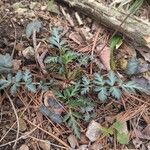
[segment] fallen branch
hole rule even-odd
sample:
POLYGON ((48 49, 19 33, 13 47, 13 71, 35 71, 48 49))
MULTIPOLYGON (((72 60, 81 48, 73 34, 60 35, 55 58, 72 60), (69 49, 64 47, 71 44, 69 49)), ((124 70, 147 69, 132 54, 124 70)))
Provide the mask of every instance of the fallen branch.
POLYGON ((119 11, 116 9, 111 7, 107 7, 103 4, 98 2, 95 0, 56 0, 58 1, 62 3, 62 2, 67 4, 71 7, 76 9, 82 13, 108 27, 114 30, 116 30, 116 29, 121 33, 126 36, 132 41, 136 43, 136 45, 142 46, 142 45, 146 46, 150 48, 150 22, 145 21, 140 19, 137 17, 130 15, 127 19, 121 26, 121 24, 128 14, 126 14, 123 12, 119 11))

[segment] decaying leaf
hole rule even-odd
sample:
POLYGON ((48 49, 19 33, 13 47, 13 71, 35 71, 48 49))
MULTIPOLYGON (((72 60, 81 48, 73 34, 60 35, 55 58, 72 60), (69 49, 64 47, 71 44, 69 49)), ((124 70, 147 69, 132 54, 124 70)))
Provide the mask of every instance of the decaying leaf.
POLYGON ((43 141, 44 142, 40 141, 39 140, 39 145, 42 150, 51 150, 51 145, 49 141, 47 140, 43 141))
POLYGON ((145 139, 146 139, 150 140, 150 124, 148 125, 143 129, 142 134, 144 135, 145 139))
POLYGON ((35 53, 33 47, 30 46, 28 47, 22 51, 23 56, 27 59, 33 58, 33 57, 35 53))
POLYGON ((18 149, 21 150, 29 150, 29 147, 25 144, 24 144, 18 149))
POLYGON ((71 147, 71 148, 75 148, 79 145, 77 140, 75 136, 72 134, 70 134, 67 139, 71 147))
POLYGON ((75 32, 71 32, 69 36, 69 38, 79 45, 83 42, 83 38, 78 34, 80 33, 75 32))
POLYGON ((89 125, 87 129, 86 135, 89 139, 92 143, 93 142, 97 140, 100 136, 101 135, 101 131, 100 128, 101 130, 101 125, 93 120, 92 120, 89 125))
POLYGON ((104 45, 100 45, 96 47, 97 52, 100 59, 107 70, 110 70, 110 52, 111 54, 110 48, 106 46, 103 48, 104 45))

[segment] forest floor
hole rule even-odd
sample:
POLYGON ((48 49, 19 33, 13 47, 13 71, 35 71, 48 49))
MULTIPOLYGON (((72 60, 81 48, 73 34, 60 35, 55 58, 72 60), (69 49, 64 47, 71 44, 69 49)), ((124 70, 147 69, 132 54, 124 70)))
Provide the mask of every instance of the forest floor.
MULTIPOLYGON (((10 150, 14 149, 21 150, 60 150, 64 149, 81 150, 118 150, 129 149, 150 150, 150 48, 141 47, 141 51, 136 49, 130 44, 128 44, 128 40, 118 35, 109 40, 114 31, 105 27, 88 17, 72 9, 51 1, 41 0, 27 1, 23 0, 18 2, 17 0, 0 0, 0 91, 0 150, 10 150), (110 71, 112 66, 115 71, 110 71), (103 88, 106 84, 107 88, 103 88)), ((142 7, 139 9, 135 15, 144 20, 150 21, 150 7, 148 3, 143 3, 142 7)), ((109 5, 113 2, 108 0, 105 5, 109 5)))

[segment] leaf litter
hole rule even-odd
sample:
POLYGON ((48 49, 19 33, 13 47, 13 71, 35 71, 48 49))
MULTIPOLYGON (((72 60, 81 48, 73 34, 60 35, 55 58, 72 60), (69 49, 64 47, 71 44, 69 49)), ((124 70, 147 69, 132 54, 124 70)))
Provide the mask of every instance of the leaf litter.
MULTIPOLYGON (((10 94, 15 106, 16 110, 20 117, 20 135, 25 135, 34 129, 33 123, 37 127, 36 131, 30 134, 30 136, 25 138, 25 142, 18 140, 17 149, 27 149, 39 146, 42 149, 58 149, 71 147, 74 149, 101 149, 108 147, 113 149, 115 144, 119 150, 124 144, 128 147, 132 147, 137 148, 138 146, 132 137, 128 137, 129 132, 133 133, 136 127, 132 124, 133 120, 142 128, 141 133, 144 139, 149 140, 149 125, 145 120, 144 114, 149 114, 149 97, 146 96, 149 95, 149 51, 136 47, 134 52, 130 49, 128 44, 118 37, 113 39, 110 44, 108 38, 111 34, 105 28, 89 18, 83 16, 72 10, 71 13, 62 5, 61 11, 55 10, 49 6, 49 10, 46 2, 39 3, 39 2, 32 3, 28 2, 23 3, 19 2, 11 6, 3 5, 8 9, 13 8, 13 14, 15 18, 16 30, 21 29, 17 26, 20 24, 23 25, 21 38, 14 39, 13 30, 10 33, 10 37, 6 37, 8 42, 17 41, 16 49, 14 59, 11 58, 11 52, 12 46, 11 44, 3 49, 0 55, 0 72, 2 73, 0 86, 4 88, 1 93, 2 98, 0 102, 2 115, 2 126, 0 126, 2 138, 8 129, 6 128, 8 124, 6 118, 11 120, 12 114, 8 112, 11 109, 5 97, 5 91, 10 94), (123 126, 117 125, 112 131, 111 127, 115 124, 119 113, 120 117, 123 121, 123 126), (95 35, 100 27, 100 32, 95 44, 94 52, 92 58, 90 53, 94 44, 95 35), (35 29, 37 33, 36 38, 37 46, 40 43, 39 47, 35 47, 31 37, 35 29), (126 62, 124 69, 119 68, 119 58, 123 57, 126 62), (139 90, 135 93, 130 94, 129 90, 135 92, 135 88, 144 88, 147 95, 139 90), (92 68, 93 74, 90 74, 90 62, 94 57, 92 68), (99 78, 95 82, 93 87, 93 79, 96 72, 99 78), (21 109, 18 108, 17 99, 22 102, 21 109), (63 13, 62 18, 55 15, 58 13, 63 13), (115 76, 109 72, 113 67, 115 76), (61 28, 53 33, 55 27, 61 28), (94 86, 98 86, 96 91, 93 90, 94 86), (117 87, 121 86, 125 93, 117 87), (106 88, 100 85, 102 84, 106 85, 106 88), (107 120, 111 115, 111 121, 107 120), (126 143, 129 139, 132 143, 126 143), (82 24, 78 23, 81 18, 82 24), (103 133, 108 133, 108 137, 103 133), (31 142, 26 139, 31 138, 31 142), (23 31, 26 27, 26 33, 23 31), (45 75, 44 70, 48 72, 45 75), (12 75, 7 77, 8 73, 12 75), (103 132, 100 130, 103 126, 103 132), (126 44, 126 48, 122 45, 126 44), (51 127, 50 131, 47 127, 51 127), (47 61, 52 63, 45 63, 47 61)), ((12 127, 12 132, 6 134, 7 139, 0 141, 1 145, 14 140, 16 129, 12 127)), ((148 141, 144 144, 141 137, 139 143, 148 148, 148 141)), ((127 5, 130 1, 120 4, 120 8, 127 5)), ((11 144, 5 148, 12 148, 11 144)), ((53 6, 53 3, 48 3, 53 6)), ((59 7, 56 2, 56 7, 59 7)))

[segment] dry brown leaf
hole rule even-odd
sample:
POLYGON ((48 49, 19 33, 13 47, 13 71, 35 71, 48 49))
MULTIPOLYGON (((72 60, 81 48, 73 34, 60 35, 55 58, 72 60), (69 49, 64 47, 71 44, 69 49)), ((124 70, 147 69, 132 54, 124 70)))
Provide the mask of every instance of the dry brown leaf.
POLYGON ((142 132, 143 136, 144 134, 145 139, 148 139, 149 141, 150 137, 150 124, 146 126, 142 132))
POLYGON ((13 62, 13 69, 14 71, 18 71, 19 70, 22 63, 21 64, 21 60, 14 59, 13 62))
POLYGON ((21 150, 29 150, 29 147, 25 144, 24 144, 18 149, 21 150))
POLYGON ((83 39, 80 35, 80 34, 76 32, 72 32, 69 34, 69 38, 79 45, 82 43, 83 43, 83 39))
POLYGON ((95 142, 95 143, 92 144, 90 148, 90 150, 102 150, 103 148, 102 144, 100 143, 95 142))
POLYGON ((44 142, 40 141, 39 140, 39 145, 42 150, 51 150, 51 146, 49 141, 47 140, 43 141, 44 142))
POLYGON ((101 61, 106 69, 106 70, 110 70, 110 52, 111 54, 110 48, 106 46, 103 48, 104 45, 98 45, 96 48, 97 53, 101 61))
POLYGON ((67 139, 72 149, 73 148, 74 149, 75 148, 79 145, 78 142, 76 138, 73 134, 70 134, 67 139))
POLYGON ((101 127, 101 125, 93 120, 92 120, 89 125, 87 130, 86 135, 90 141, 94 142, 95 141, 100 137, 101 133, 100 129, 101 127))

